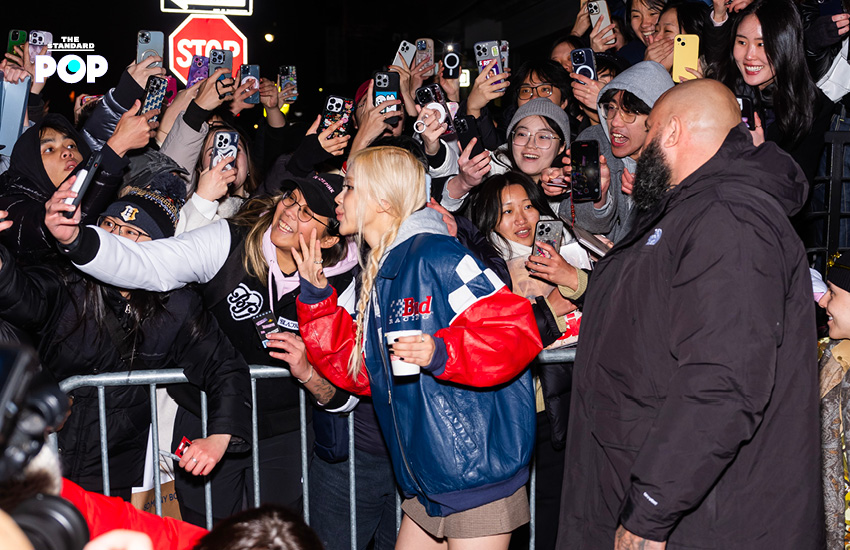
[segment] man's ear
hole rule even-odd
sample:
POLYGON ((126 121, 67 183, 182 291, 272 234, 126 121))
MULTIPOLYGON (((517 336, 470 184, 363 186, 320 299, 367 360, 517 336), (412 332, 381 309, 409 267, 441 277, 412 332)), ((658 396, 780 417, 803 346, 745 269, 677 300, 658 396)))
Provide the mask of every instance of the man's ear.
POLYGON ((560 107, 563 111, 564 110, 567 108, 569 100, 568 99, 564 99, 561 104, 560 107))
POLYGON ((330 248, 337 244, 340 240, 340 236, 325 235, 320 241, 320 247, 324 249, 330 248))
POLYGON ((662 145, 666 148, 671 148, 676 146, 682 138, 682 132, 683 126, 682 121, 678 116, 673 115, 662 130, 661 141, 662 145))

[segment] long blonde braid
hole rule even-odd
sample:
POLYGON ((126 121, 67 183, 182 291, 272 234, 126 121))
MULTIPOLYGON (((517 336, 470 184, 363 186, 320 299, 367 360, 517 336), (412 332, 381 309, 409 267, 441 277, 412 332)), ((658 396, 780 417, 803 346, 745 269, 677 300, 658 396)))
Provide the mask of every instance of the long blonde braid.
POLYGON ((357 216, 358 223, 356 240, 361 247, 367 206, 383 201, 389 205, 387 211, 393 218, 392 226, 381 236, 380 241, 361 262, 361 289, 358 297, 355 345, 349 360, 348 369, 350 377, 356 378, 362 370, 363 344, 363 334, 371 295, 383 256, 398 234, 402 222, 425 204, 425 169, 410 152, 396 147, 372 147, 355 153, 348 160, 348 177, 354 181, 359 195, 357 216))

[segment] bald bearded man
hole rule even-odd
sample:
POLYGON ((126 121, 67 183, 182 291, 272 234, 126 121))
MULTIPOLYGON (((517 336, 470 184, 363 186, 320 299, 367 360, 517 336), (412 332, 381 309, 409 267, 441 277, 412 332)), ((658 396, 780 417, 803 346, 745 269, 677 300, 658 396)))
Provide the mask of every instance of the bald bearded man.
POLYGON ((582 332, 575 364, 558 549, 814 549, 823 547, 823 508, 821 503, 816 336, 812 290, 803 246, 787 218, 802 207, 808 192, 807 180, 793 159, 771 143, 755 148, 730 91, 713 80, 698 80, 675 86, 657 101, 647 121, 649 144, 638 159, 634 195, 639 214, 630 233, 595 266, 585 300, 582 332))

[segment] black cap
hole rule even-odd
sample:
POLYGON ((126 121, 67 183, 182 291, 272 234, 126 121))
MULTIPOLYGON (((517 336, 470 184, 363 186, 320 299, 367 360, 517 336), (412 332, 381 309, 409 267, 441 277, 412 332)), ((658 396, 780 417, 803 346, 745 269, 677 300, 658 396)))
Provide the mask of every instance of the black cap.
POLYGON ((163 172, 154 177, 146 187, 125 187, 123 196, 107 207, 101 216, 111 216, 138 227, 153 239, 169 237, 174 235, 180 211, 185 203, 186 197, 185 183, 177 176, 167 172, 163 172))
POLYGON ((315 213, 335 220, 335 198, 342 190, 344 179, 341 175, 326 173, 321 173, 306 177, 290 177, 283 181, 284 187, 297 186, 301 192, 307 205, 315 213))
POLYGON ((829 269, 827 273, 827 281, 844 290, 850 292, 850 253, 845 253, 835 259, 834 263, 829 269))

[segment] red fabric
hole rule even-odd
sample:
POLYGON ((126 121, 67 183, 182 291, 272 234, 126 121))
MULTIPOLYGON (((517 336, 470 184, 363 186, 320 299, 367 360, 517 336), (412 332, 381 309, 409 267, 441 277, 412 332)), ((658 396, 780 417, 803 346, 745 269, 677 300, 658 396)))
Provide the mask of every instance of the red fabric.
POLYGON ((523 371, 542 349, 542 343, 530 301, 514 294, 503 286, 497 292, 472 304, 453 320, 449 327, 438 330, 434 336, 443 339, 448 356, 445 370, 435 378, 469 386, 486 388, 506 383, 523 371))
POLYGON ((87 523, 91 539, 114 529, 125 529, 142 532, 151 537, 155 550, 191 550, 202 536, 207 535, 207 530, 188 523, 169 518, 162 518, 156 515, 136 509, 129 503, 117 497, 109 497, 96 493, 86 491, 71 481, 64 479, 60 496, 70 501, 83 515, 87 523))
POLYGON ((354 344, 356 333, 356 326, 350 314, 343 308, 337 305, 337 293, 334 288, 331 296, 316 304, 308 305, 297 299, 296 303, 299 322, 299 331, 305 344, 309 362, 324 377, 338 387, 355 394, 370 396, 371 392, 368 376, 364 367, 355 381, 350 378, 347 371, 347 366, 354 344))

